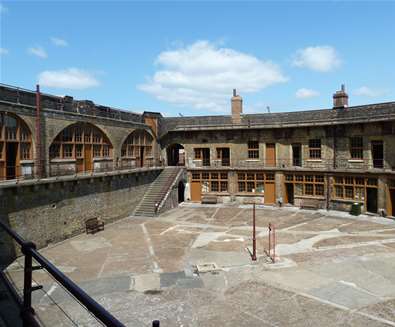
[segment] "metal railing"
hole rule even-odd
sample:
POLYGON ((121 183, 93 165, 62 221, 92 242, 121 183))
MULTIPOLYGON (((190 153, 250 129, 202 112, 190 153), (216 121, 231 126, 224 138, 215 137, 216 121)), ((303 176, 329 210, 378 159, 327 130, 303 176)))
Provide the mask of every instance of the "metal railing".
MULTIPOLYGON (((23 298, 18 300, 21 310, 21 317, 25 326, 40 326, 39 320, 32 305, 32 293, 37 290, 42 289, 41 285, 33 286, 33 282, 32 275, 33 271, 44 269, 85 308, 99 321, 106 326, 117 327, 125 326, 94 300, 70 279, 65 275, 47 259, 37 251, 36 246, 33 242, 27 241, 1 221, 0 222, 0 227, 19 245, 24 256, 23 298), (33 259, 39 264, 40 265, 33 265, 33 259)), ((6 281, 9 280, 1 270, 2 279, 6 281)), ((8 281, 6 284, 11 291, 13 289, 8 281)), ((16 292, 13 292, 14 297, 19 297, 16 292)))
POLYGON ((293 158, 281 159, 278 158, 274 159, 246 159, 225 161, 220 159, 213 159, 210 161, 206 161, 204 165, 202 161, 195 161, 187 168, 226 168, 228 167, 244 169, 242 168, 250 169, 299 169, 336 170, 365 170, 363 171, 372 170, 395 170, 395 161, 394 165, 383 159, 338 159, 335 161, 332 159, 318 159, 311 158, 303 159, 291 159, 293 158))
POLYGON ((164 163, 160 163, 154 160, 146 160, 142 165, 140 161, 132 162, 119 162, 117 166, 113 161, 109 162, 103 162, 95 166, 93 162, 90 168, 86 169, 85 167, 78 168, 78 164, 74 161, 70 163, 65 162, 63 163, 51 163, 45 166, 44 170, 42 165, 43 173, 38 173, 35 168, 34 164, 29 164, 13 166, 0 166, 0 182, 4 181, 36 179, 51 177, 74 176, 93 175, 96 173, 106 173, 136 170, 146 168, 162 167, 164 163))

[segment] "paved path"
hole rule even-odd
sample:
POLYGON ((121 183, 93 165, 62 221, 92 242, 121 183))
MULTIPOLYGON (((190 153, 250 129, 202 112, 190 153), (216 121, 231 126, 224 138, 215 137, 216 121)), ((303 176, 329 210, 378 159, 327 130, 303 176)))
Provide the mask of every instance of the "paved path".
MULTIPOLYGON (((252 211, 250 207, 186 205, 155 218, 131 217, 105 227, 105 231, 92 235, 81 235, 41 251, 45 255, 110 311, 128 326, 148 326, 153 319, 160 319, 163 326, 395 326, 395 222, 384 218, 364 216, 354 217, 345 213, 301 210, 293 208, 257 208, 258 261, 252 263, 247 247, 251 246, 251 229, 252 211), (274 222, 277 232, 277 261, 272 265, 264 253, 267 242, 267 225, 274 222), (196 272, 196 265, 213 264, 219 269, 201 274, 196 272)), ((43 272, 34 272, 35 281, 45 286, 45 292, 35 292, 34 301, 40 317, 51 325, 55 320, 57 326, 69 326, 72 320, 83 326, 93 326, 96 322, 43 272), (65 312, 71 320, 64 319, 65 312)), ((8 269, 16 282, 21 280, 20 268, 15 264, 8 269)))

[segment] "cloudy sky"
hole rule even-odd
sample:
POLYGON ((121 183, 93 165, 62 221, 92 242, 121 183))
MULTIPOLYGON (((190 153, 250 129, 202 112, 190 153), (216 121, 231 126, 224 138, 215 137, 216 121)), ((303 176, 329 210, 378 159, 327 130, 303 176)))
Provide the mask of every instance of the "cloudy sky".
POLYGON ((168 115, 193 115, 230 113, 229 102, 233 87, 244 97, 245 112, 265 112, 268 105, 272 112, 327 108, 331 106, 332 94, 345 82, 351 105, 395 101, 395 2, 357 2, 353 1, 309 2, 224 1, 214 2, 165 2, 106 1, 29 2, 2 1, 0 7, 0 81, 4 83, 31 89, 39 82, 43 91, 58 95, 71 95, 79 99, 90 99, 98 103, 135 111, 149 110, 162 112, 168 115))

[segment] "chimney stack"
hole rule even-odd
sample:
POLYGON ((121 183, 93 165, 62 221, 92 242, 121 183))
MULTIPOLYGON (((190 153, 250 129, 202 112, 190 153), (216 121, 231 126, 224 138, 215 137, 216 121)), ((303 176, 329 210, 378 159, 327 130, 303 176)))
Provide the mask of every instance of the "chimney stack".
POLYGON ((237 89, 233 89, 233 96, 231 99, 232 118, 232 122, 235 124, 239 124, 241 123, 242 105, 242 101, 243 101, 241 96, 237 95, 236 90, 237 89))
POLYGON ((343 108, 347 108, 348 106, 348 95, 345 91, 345 86, 343 83, 341 86, 341 90, 335 92, 335 93, 333 96, 333 107, 334 109, 343 108))

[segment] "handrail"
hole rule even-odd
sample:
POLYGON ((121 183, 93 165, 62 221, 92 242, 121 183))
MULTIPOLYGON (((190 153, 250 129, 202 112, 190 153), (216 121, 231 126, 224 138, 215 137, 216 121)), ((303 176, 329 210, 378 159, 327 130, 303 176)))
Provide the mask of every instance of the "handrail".
POLYGON ((172 189, 180 175, 183 173, 183 168, 179 168, 179 169, 173 178, 169 180, 166 184, 164 188, 167 188, 167 191, 163 194, 155 207, 155 211, 156 213, 160 211, 162 209, 163 205, 167 199, 172 189))
POLYGON ((24 326, 30 326, 29 322, 33 319, 35 319, 35 314, 31 304, 32 292, 43 287, 37 286, 32 287, 32 274, 33 270, 44 268, 52 276, 90 312, 106 326, 113 327, 121 327, 125 326, 85 292, 70 279, 66 276, 48 260, 36 250, 36 246, 33 242, 27 241, 0 220, 0 227, 20 245, 22 252, 25 256, 24 277, 23 297, 22 306, 22 317, 24 322, 24 326), (41 266, 37 267, 33 267, 32 262, 33 257, 41 266))

